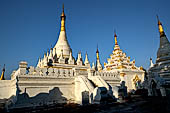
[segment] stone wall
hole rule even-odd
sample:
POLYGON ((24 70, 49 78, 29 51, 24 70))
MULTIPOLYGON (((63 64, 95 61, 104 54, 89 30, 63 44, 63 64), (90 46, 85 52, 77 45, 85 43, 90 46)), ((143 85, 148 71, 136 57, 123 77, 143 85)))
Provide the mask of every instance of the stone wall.
POLYGON ((134 72, 136 71, 130 71, 128 72, 129 71, 125 72, 124 78, 123 76, 122 78, 122 82, 124 79, 125 83, 126 87, 127 85, 128 91, 128 92, 132 90, 135 90, 136 89, 136 85, 134 81, 135 77, 138 76, 141 81, 141 84, 144 80, 144 72, 139 72, 141 71, 137 72, 139 71, 134 72))
POLYGON ((0 81, 1 82, 5 82, 0 85, 3 92, 4 93, 0 92, 0 98, 7 98, 7 99, 14 95, 16 97, 13 106, 10 106, 10 109, 15 108, 17 108, 39 106, 54 104, 59 103, 77 103, 81 104, 86 103, 92 103, 93 99, 95 96, 94 89, 98 90, 99 89, 103 87, 107 90, 108 94, 113 94, 112 90, 114 86, 119 86, 120 84, 120 79, 117 73, 105 72, 101 71, 101 72, 96 71, 92 69, 86 69, 88 68, 84 66, 75 67, 71 65, 63 66, 63 67, 60 65, 56 65, 56 67, 45 67, 41 68, 37 67, 31 67, 33 66, 27 67, 27 62, 21 62, 17 71, 13 71, 11 75, 11 80, 7 81, 0 81))
POLYGON ((16 81, 14 80, 1 80, 0 83, 0 99, 8 99, 12 97, 12 96, 16 96, 16 81))
POLYGON ((115 72, 99 72, 97 71, 93 73, 93 76, 99 76, 108 83, 111 87, 120 86, 120 82, 121 80, 119 74, 115 72))
POLYGON ((0 104, 4 106, 0 106, 2 107, 3 110, 3 108, 8 109, 8 107, 9 107, 14 104, 17 100, 17 92, 16 83, 17 83, 15 79, 11 80, 1 80, 0 83, 0 102, 1 100, 0 104))
POLYGON ((53 68, 45 68, 47 67, 41 68, 35 68, 31 66, 29 67, 28 68, 25 62, 22 62, 22 65, 20 62, 19 68, 18 70, 13 72, 11 76, 11 79, 17 80, 17 89, 16 87, 17 93, 17 101, 15 105, 11 107, 26 107, 39 106, 52 104, 59 103, 75 102, 75 98, 74 87, 75 87, 74 83, 74 79, 75 73, 74 75, 73 69, 53 68))
POLYGON ((28 75, 18 75, 18 94, 16 106, 19 107, 21 107, 36 106, 34 105, 39 106, 50 104, 61 103, 74 102, 75 95, 74 94, 74 78, 57 78, 57 76, 44 76, 28 75))

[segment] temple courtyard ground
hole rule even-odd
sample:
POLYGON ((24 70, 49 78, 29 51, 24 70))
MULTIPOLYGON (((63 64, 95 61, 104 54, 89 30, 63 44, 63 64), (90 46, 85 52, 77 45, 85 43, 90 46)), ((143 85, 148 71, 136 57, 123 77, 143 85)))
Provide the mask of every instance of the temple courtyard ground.
MULTIPOLYGON (((130 95, 125 99, 119 102, 108 101, 104 101, 100 104, 86 105, 82 106, 75 104, 69 103, 71 104, 57 105, 46 106, 40 107, 30 108, 26 108, 10 110, 10 112, 15 113, 15 112, 20 113, 60 113, 170 113, 170 97, 149 97, 145 95, 130 95)), ((2 109, 1 108, 0 113, 6 112, 2 109)))

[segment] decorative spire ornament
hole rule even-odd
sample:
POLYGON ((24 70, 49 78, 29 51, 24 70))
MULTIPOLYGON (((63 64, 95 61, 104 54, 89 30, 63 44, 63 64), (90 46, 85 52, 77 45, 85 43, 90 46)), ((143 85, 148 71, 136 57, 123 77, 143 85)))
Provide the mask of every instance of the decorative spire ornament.
POLYGON ((5 63, 4 65, 0 79, 1 80, 5 80, 4 76, 5 70, 5 63))
POLYGON ((89 60, 88 59, 88 55, 86 51, 85 62, 83 63, 87 66, 90 66, 89 60))
POLYGON ((82 59, 81 52, 78 53, 77 62, 76 60, 77 65, 83 65, 83 63, 82 59))
POLYGON ((97 45, 96 58, 96 70, 98 71, 102 70, 102 66, 100 62, 99 53, 98 47, 97 45))
POLYGON ((98 44, 97 45, 96 55, 97 61, 99 59, 99 55, 98 44))
POLYGON ((61 31, 65 31, 65 21, 66 17, 64 11, 64 3, 63 6, 63 10, 61 16, 61 31))
POLYGON ((114 33, 115 45, 118 45, 117 40, 116 30, 115 29, 114 33))
POLYGON ((115 44, 114 50, 120 50, 120 48, 118 44, 116 32, 116 30, 114 30, 114 34, 115 44))
POLYGON ((158 25, 160 36, 160 37, 165 36, 165 34, 162 24, 159 19, 158 15, 157 14, 158 25))
POLYGON ((96 70, 95 69, 95 63, 93 61, 92 65, 92 69, 96 70))
POLYGON ((68 62, 70 64, 74 64, 74 59, 72 55, 72 52, 70 52, 70 54, 68 62))

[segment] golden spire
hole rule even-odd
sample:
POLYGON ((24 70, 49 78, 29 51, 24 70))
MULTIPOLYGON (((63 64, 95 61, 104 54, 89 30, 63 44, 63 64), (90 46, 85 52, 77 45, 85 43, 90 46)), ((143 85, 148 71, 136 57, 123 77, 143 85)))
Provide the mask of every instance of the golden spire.
POLYGON ((160 37, 162 36, 166 36, 165 35, 162 24, 159 19, 158 15, 157 14, 158 25, 159 29, 160 37))
POLYGON ((97 61, 99 59, 99 55, 98 44, 97 46, 96 55, 97 61))
POLYGON ((4 76, 5 70, 5 63, 4 65, 1 76, 0 80, 5 80, 4 76))
POLYGON ((116 30, 115 32, 114 30, 114 35, 115 41, 115 45, 118 45, 117 40, 116 30))
POLYGON ((100 62, 99 54, 98 45, 97 45, 96 58, 96 64, 95 68, 97 71, 101 71, 102 70, 102 66, 100 62))
POLYGON ((66 17, 64 11, 64 3, 63 6, 63 10, 61 16, 61 31, 65 31, 65 19, 66 17))

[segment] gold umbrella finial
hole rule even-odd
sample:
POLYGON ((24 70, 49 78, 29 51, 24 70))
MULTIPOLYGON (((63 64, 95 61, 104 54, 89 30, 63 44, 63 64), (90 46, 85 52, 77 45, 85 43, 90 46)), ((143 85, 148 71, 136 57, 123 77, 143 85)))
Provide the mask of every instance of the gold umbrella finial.
POLYGON ((116 30, 114 30, 114 35, 115 41, 115 45, 118 45, 117 40, 116 30))
POLYGON ((158 25, 160 36, 160 37, 165 36, 165 34, 162 24, 159 19, 158 15, 157 14, 158 25))
POLYGON ((66 17, 64 11, 64 3, 62 9, 63 10, 61 16, 61 31, 65 31, 65 19, 66 17))

